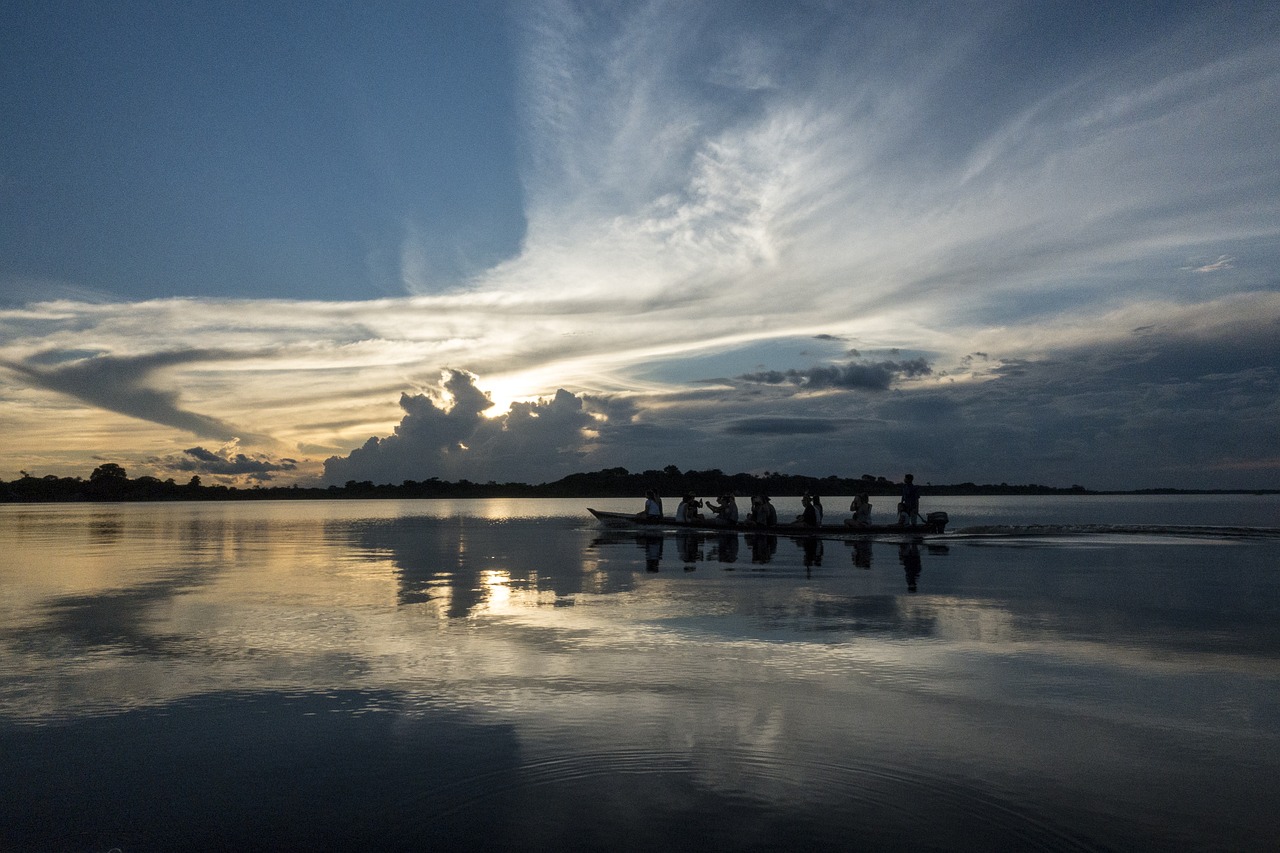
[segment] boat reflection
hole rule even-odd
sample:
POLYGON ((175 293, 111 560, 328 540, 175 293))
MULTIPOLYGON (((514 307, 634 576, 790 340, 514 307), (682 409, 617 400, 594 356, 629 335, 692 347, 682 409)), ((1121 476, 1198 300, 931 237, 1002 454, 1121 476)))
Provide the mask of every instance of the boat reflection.
MULTIPOLYGON (((645 574, 657 574, 665 568, 692 574, 708 563, 732 572, 748 560, 754 569, 809 575, 827 569, 826 548, 837 544, 822 537, 714 530, 595 530, 585 545, 579 535, 551 535, 535 521, 511 521, 496 526, 486 522, 397 518, 357 524, 336 524, 328 535, 352 543, 359 553, 389 558, 395 568, 398 605, 427 605, 445 619, 466 618, 498 609, 551 602, 568 606, 579 593, 604 594, 633 590, 645 574), (642 554, 638 561, 634 551, 618 552, 617 546, 630 546, 642 554), (636 574, 636 564, 643 565, 643 574, 636 574)), ((913 538, 898 542, 879 542, 875 548, 897 547, 908 592, 917 592, 922 570, 921 552, 946 553, 947 549, 913 538)), ((869 538, 846 540, 856 568, 872 569, 873 541, 869 538)))
MULTIPOLYGON (((698 563, 720 562, 726 571, 732 571, 739 560, 742 542, 749 550, 751 564, 759 566, 798 562, 807 572, 823 567, 827 540, 814 536, 781 537, 772 533, 689 530, 669 531, 647 529, 643 530, 607 530, 596 536, 590 546, 594 551, 632 543, 643 551, 646 573, 659 573, 665 556, 669 552, 664 543, 669 539, 673 540, 674 563, 678 562, 686 572, 695 571, 698 563), (797 550, 779 555, 779 539, 789 540, 797 550)), ((921 545, 929 555, 947 555, 950 550, 947 545, 929 544, 922 538, 914 537, 896 543, 899 562, 904 570, 908 592, 917 592, 923 565, 921 545)), ((873 540, 870 536, 841 540, 850 550, 853 567, 866 570, 872 569, 873 540)))

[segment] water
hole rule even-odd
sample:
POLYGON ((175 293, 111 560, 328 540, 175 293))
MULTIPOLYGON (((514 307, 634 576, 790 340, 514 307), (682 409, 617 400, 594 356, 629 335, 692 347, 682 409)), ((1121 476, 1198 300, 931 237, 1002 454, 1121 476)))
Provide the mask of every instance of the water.
MULTIPOLYGON (((1280 831, 1273 804, 1280 799, 1280 538, 1225 532, 1169 535, 1151 524, 1280 527, 1280 498, 1241 496, 1202 498, 953 498, 928 501, 951 514, 954 528, 1006 526, 998 535, 827 541, 602 531, 577 501, 341 502, 0 506, 0 850, 80 851, 334 849, 1059 850, 1272 849, 1280 831), (1021 524, 1134 524, 1134 532, 1007 530, 1021 524)), ((598 509, 633 510, 633 502, 591 501, 598 509)), ((827 499, 832 517, 849 502, 827 499)))

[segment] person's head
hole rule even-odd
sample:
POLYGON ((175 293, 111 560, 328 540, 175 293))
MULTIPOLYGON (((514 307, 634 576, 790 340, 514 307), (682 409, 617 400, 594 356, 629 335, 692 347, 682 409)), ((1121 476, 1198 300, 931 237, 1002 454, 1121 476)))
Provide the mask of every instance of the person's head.
POLYGON ((907 473, 904 477, 904 482, 909 484, 913 482, 913 474, 907 473))

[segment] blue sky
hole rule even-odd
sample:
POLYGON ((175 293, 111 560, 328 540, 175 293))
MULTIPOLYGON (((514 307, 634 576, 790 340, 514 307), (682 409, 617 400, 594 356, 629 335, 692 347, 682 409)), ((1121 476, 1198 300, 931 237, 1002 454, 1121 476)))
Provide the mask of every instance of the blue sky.
POLYGON ((414 221, 433 248, 442 279, 454 281, 517 251, 523 230, 511 28, 500 6, 481 4, 374 6, 343 4, 36 4, 5 29, 5 102, 16 105, 20 119, 6 122, 4 144, 9 165, 5 251, 11 273, 46 279, 51 273, 104 292, 109 298, 144 298, 177 295, 362 299, 401 292, 398 231, 414 221))
POLYGON ((540 481, 614 465, 896 475, 911 468, 924 481, 1038 482, 1106 488, 1161 486, 1268 487, 1280 469, 1280 290, 1276 278, 1280 218, 1280 15, 1270 3, 541 3, 443 4, 5 4, 0 20, 0 408, 0 479, 18 472, 85 474, 104 459, 138 473, 281 482, 455 478, 540 481))

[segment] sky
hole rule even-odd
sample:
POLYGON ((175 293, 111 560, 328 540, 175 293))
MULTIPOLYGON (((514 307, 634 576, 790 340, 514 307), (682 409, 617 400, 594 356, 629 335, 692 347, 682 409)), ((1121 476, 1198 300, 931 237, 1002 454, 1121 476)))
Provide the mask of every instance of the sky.
POLYGON ((0 13, 0 477, 85 475, 105 461, 138 475, 245 485, 448 480, 547 482, 578 470, 665 468, 898 478, 911 470, 919 483, 1028 483, 1095 488, 1275 488, 1280 477, 1280 9, 1273 3, 1132 3, 592 2, 115 4, 11 0, 0 13))

